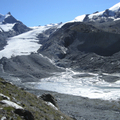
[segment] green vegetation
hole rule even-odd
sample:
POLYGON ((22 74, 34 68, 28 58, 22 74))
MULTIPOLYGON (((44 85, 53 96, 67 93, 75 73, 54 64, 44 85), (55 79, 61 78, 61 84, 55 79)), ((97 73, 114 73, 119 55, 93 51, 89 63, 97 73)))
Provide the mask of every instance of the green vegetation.
MULTIPOLYGON (((72 119, 68 117, 63 114, 58 110, 55 110, 51 107, 47 105, 44 101, 39 98, 38 98, 34 95, 23 90, 23 89, 16 87, 16 86, 9 83, 2 79, 0 79, 0 93, 4 95, 9 97, 11 101, 17 104, 22 107, 26 110, 31 112, 34 117, 35 120, 70 120, 72 119)), ((3 104, 0 102, 0 120, 3 116, 5 117, 9 120, 24 120, 26 119, 22 116, 19 116, 19 115, 15 113, 15 108, 11 107, 12 106, 7 106, 3 104)), ((3 100, 4 98, 3 99, 0 95, 0 101, 3 100)))

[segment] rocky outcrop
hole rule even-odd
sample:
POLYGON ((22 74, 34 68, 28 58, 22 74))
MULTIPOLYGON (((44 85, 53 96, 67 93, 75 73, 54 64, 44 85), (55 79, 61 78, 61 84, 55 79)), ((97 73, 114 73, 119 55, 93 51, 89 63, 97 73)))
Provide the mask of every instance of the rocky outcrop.
POLYGON ((30 111, 21 109, 16 109, 14 112, 20 116, 23 116, 25 120, 35 120, 34 117, 30 111))
POLYGON ((8 12, 6 16, 8 17, 5 17, 4 21, 2 22, 3 24, 10 23, 21 23, 19 24, 23 23, 17 20, 12 16, 10 12, 8 12))
POLYGON ((43 94, 40 98, 45 101, 47 102, 51 102, 54 106, 59 107, 57 105, 57 101, 54 97, 53 95, 49 94, 43 94))
POLYGON ((26 26, 25 25, 20 23, 16 23, 13 27, 13 29, 16 33, 17 34, 21 34, 30 30, 32 30, 26 26))
POLYGON ((2 50, 7 43, 6 39, 8 34, 2 31, 1 33, 0 31, 0 50, 2 50))

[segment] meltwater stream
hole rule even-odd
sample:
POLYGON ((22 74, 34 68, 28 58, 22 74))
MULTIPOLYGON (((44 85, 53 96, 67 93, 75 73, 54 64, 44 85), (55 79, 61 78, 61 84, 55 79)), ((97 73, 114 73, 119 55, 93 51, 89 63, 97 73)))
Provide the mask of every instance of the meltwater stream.
MULTIPOLYGON (((69 69, 66 69, 66 72, 59 73, 55 73, 55 75, 48 78, 44 78, 42 79, 38 82, 29 82, 25 83, 25 86, 29 87, 29 88, 45 90, 52 91, 65 94, 69 94, 73 95, 86 97, 91 98, 98 98, 106 100, 116 100, 120 98, 120 81, 118 80, 114 82, 107 82, 103 80, 105 79, 101 79, 101 75, 90 73, 85 73, 75 72, 69 69)), ((118 75, 117 74, 113 76, 120 76, 118 75)))

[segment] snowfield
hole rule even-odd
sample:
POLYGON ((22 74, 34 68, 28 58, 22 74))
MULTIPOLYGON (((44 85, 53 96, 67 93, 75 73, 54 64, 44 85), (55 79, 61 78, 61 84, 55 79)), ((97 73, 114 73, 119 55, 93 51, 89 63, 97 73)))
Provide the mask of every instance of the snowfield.
POLYGON ((24 108, 15 103, 11 101, 7 100, 3 100, 1 101, 0 102, 0 103, 5 104, 7 106, 14 107, 12 108, 18 109, 22 109, 24 108))
POLYGON ((3 31, 4 30, 5 32, 9 32, 7 31, 14 30, 12 29, 15 24, 10 24, 6 23, 8 24, 0 24, 0 29, 1 27, 3 31))
POLYGON ((0 50, 0 58, 4 57, 11 58, 13 56, 24 55, 28 55, 32 53, 33 52, 35 53, 39 49, 41 45, 37 43, 39 42, 39 41, 37 37, 39 33, 41 33, 46 30, 50 28, 52 26, 39 26, 41 27, 36 27, 36 28, 30 31, 19 35, 14 37, 9 38, 7 41, 8 46, 7 44, 1 52, 0 50))

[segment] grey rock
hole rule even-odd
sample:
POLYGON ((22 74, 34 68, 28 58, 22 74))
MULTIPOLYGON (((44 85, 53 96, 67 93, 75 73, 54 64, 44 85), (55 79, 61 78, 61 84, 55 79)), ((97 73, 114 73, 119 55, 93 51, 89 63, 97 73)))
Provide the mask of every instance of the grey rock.
POLYGON ((30 30, 32 30, 26 26, 25 25, 20 23, 16 23, 13 27, 13 29, 16 33, 17 34, 21 34, 30 30))
POLYGON ((41 99, 47 102, 50 102, 57 107, 59 107, 57 105, 57 101, 54 97, 53 95, 49 94, 42 94, 44 95, 40 96, 41 99))
POLYGON ((30 111, 21 109, 16 109, 14 112, 20 116, 23 116, 25 120, 34 120, 34 117, 30 111))

